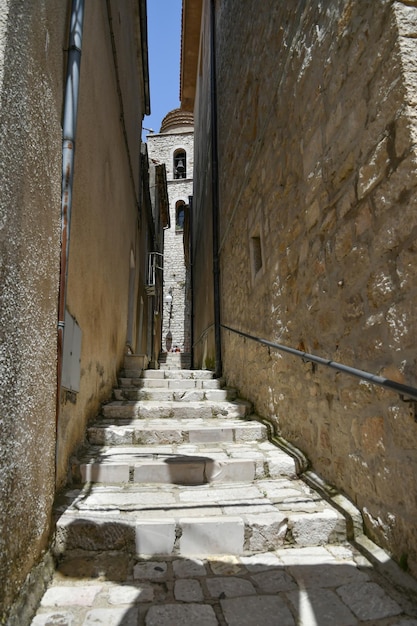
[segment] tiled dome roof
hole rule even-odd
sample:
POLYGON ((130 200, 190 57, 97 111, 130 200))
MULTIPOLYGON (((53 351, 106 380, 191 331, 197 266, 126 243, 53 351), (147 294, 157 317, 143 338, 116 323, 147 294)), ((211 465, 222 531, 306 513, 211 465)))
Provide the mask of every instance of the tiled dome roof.
POLYGON ((190 112, 179 108, 171 111, 164 117, 161 124, 160 133, 172 132, 180 128, 193 126, 194 124, 193 114, 190 112))

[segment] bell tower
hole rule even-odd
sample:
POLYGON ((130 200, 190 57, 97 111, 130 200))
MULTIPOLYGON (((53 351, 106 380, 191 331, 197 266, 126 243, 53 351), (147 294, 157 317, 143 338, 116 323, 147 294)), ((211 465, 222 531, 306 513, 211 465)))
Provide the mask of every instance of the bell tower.
POLYGON ((182 367, 189 367, 191 359, 191 279, 189 259, 190 221, 190 203, 193 195, 194 129, 194 122, 192 113, 179 109, 175 109, 166 115, 161 124, 160 132, 149 134, 147 138, 149 159, 156 164, 164 163, 166 168, 167 184, 170 212, 170 227, 164 231, 164 256, 163 269, 164 273, 162 335, 162 352, 160 362, 164 361, 168 353, 179 353, 182 367))

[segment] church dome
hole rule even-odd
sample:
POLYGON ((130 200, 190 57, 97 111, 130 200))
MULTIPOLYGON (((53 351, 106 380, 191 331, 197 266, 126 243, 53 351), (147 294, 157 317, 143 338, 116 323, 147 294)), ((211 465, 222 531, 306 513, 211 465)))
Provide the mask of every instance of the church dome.
POLYGON ((169 112, 163 119, 161 124, 160 133, 175 133, 179 131, 187 131, 192 130, 194 123, 193 114, 180 108, 178 108, 169 112))

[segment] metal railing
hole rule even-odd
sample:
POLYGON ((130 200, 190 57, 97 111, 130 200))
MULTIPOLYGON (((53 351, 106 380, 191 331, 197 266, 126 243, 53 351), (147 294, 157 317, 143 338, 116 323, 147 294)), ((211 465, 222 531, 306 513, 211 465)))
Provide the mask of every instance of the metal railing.
MULTIPOLYGON (((400 383, 387 378, 383 377, 330 360, 277 343, 272 342, 262 338, 256 337, 223 324, 220 324, 222 328, 229 331, 273 349, 287 353, 300 358, 306 363, 313 363, 331 368, 335 370, 366 381, 398 393, 402 401, 407 402, 417 402, 417 388, 400 383)), ((417 422, 417 413, 415 409, 414 414, 415 419, 417 422)))

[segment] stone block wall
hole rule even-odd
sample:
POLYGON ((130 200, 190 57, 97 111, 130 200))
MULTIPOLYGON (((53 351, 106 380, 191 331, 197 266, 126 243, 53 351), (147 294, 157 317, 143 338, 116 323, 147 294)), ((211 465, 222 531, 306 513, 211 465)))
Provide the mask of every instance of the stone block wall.
POLYGON ((162 350, 178 347, 182 352, 190 352, 190 322, 191 308, 189 288, 189 273, 184 263, 183 230, 176 230, 176 201, 183 201, 188 205, 188 198, 192 193, 192 180, 182 179, 168 182, 168 189, 170 204, 170 211, 171 227, 165 230, 164 237, 164 295, 172 293, 172 304, 164 302, 163 315, 162 350))
POLYGON ((164 299, 169 292, 172 296, 172 303, 163 303, 162 336, 162 351, 179 348, 182 353, 191 353, 191 336, 190 332, 191 308, 190 273, 184 262, 183 229, 176 229, 176 208, 177 202, 189 203, 189 198, 193 193, 194 150, 193 152, 194 135, 192 128, 186 126, 173 131, 148 135, 147 139, 150 158, 166 165, 168 194, 171 226, 164 233, 164 299), (174 179, 174 152, 179 149, 184 149, 186 153, 186 179, 174 179))
MULTIPOLYGON (((416 269, 417 200, 416 115, 417 8, 414 3, 385 0, 349 0, 279 3, 269 0, 257 4, 247 0, 223 0, 217 7, 217 36, 222 322, 246 332, 417 387, 416 355, 417 333, 417 292, 416 269)), ((349 496, 361 508, 369 534, 417 574, 417 499, 417 425, 410 405, 402 402, 396 394, 321 367, 315 368, 294 357, 267 349, 223 331, 224 372, 229 384, 237 386, 241 394, 254 402, 258 412, 274 420, 280 433, 308 455, 315 470, 349 496)), ((204 132, 197 141, 200 155, 203 151, 204 132)))
POLYGON ((194 160, 194 134, 192 128, 187 130, 187 126, 177 132, 158 133, 148 134, 147 139, 150 158, 153 158, 166 165, 167 184, 174 180, 174 171, 173 159, 174 153, 177 149, 182 148, 186 151, 187 161, 187 179, 193 178, 194 160))

